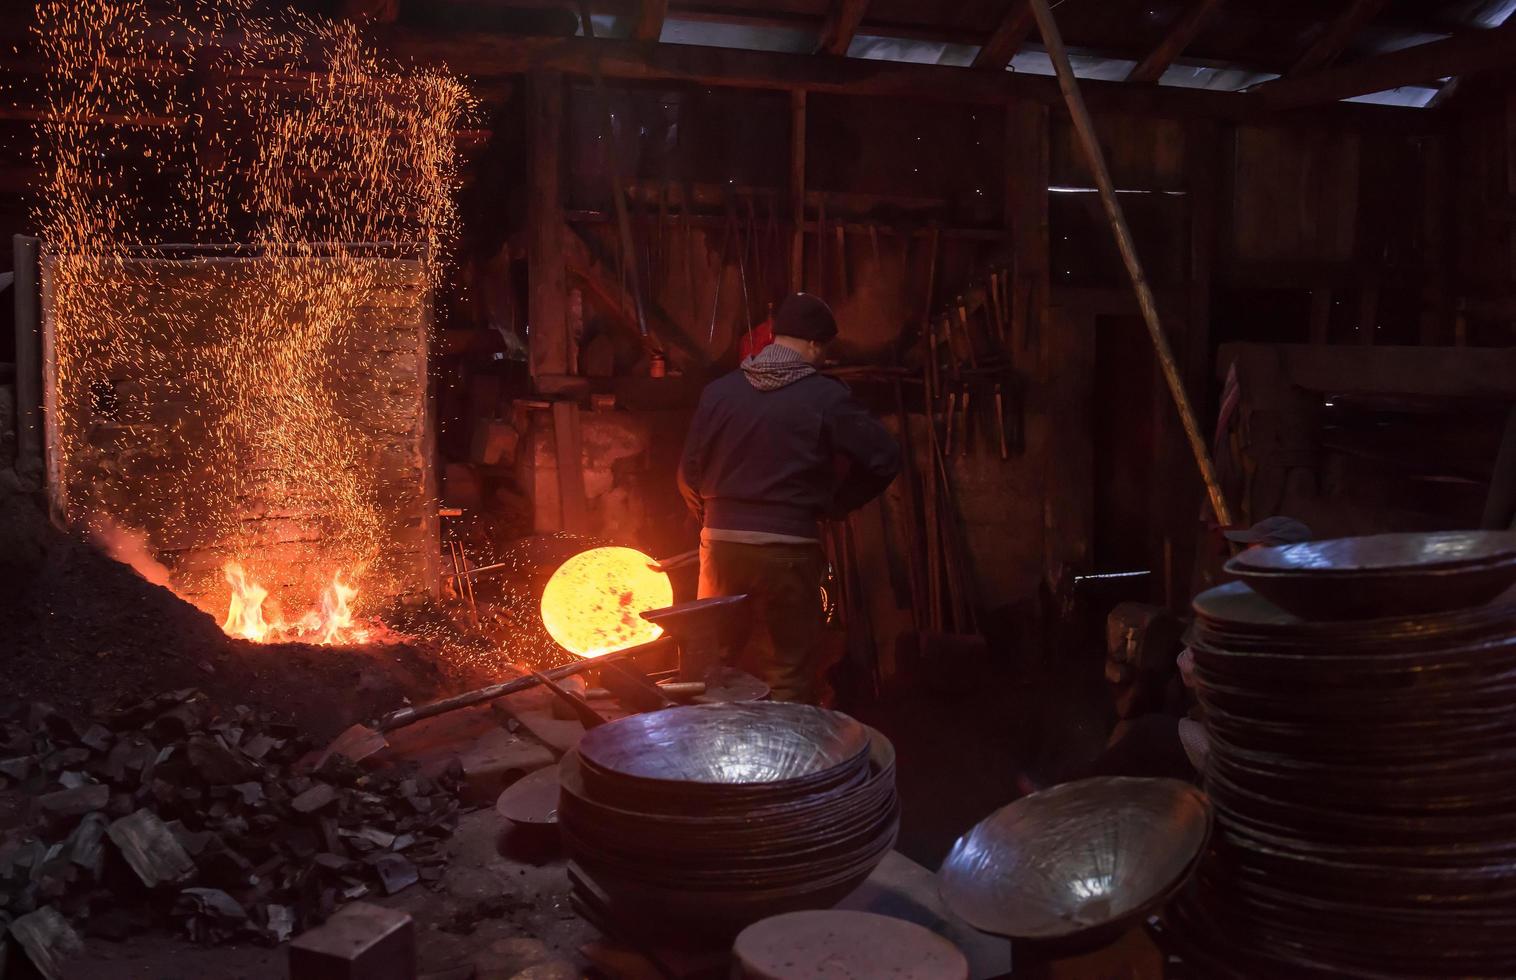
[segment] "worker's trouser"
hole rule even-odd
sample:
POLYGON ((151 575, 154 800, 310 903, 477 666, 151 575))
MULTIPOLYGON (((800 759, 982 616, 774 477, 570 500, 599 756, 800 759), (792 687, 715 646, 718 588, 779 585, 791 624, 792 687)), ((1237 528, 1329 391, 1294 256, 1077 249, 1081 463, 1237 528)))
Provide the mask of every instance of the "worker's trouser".
POLYGON ((699 598, 745 594, 750 596, 752 619, 746 650, 732 652, 738 667, 748 663, 771 688, 774 700, 815 703, 817 699, 816 654, 822 626, 820 593, 823 559, 819 544, 748 544, 719 541, 702 542, 699 590, 699 598))

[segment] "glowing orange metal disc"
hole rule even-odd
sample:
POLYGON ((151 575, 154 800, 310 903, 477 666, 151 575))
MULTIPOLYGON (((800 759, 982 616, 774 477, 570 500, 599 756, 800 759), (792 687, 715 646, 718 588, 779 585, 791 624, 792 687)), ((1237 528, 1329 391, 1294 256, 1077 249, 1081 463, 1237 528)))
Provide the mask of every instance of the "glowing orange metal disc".
POLYGON ((641 618, 641 612, 667 607, 673 602, 672 587, 666 574, 652 569, 653 559, 634 549, 622 547, 601 547, 572 556, 555 571, 544 590, 541 602, 541 619, 550 636, 563 648, 582 657, 595 657, 659 638, 663 629, 641 618))

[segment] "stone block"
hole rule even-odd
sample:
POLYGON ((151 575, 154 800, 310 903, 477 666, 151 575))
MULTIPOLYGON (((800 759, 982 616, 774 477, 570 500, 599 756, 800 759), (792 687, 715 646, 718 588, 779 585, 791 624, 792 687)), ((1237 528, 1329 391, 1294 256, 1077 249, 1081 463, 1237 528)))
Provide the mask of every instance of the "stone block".
POLYGON ((338 911, 324 924, 303 934, 291 943, 289 956, 290 980, 413 980, 416 976, 416 939, 413 921, 408 914, 365 902, 355 902, 338 911))

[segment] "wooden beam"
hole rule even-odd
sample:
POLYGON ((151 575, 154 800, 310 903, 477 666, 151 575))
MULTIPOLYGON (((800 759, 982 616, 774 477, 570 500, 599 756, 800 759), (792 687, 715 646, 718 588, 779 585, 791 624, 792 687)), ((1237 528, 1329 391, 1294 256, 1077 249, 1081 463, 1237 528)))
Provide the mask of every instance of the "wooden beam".
POLYGON ((835 56, 845 56, 869 6, 869 0, 833 0, 820 35, 817 53, 835 56))
POLYGON ((1140 260, 1091 117, 1069 60, 1068 54, 1047 0, 1030 0, 1044 44, 1057 74, 1059 85, 1067 103, 1074 130, 1086 156, 1118 248, 1132 282, 1156 355, 1211 502, 1218 524, 1231 525, 1231 513, 1210 456, 1210 451, 1190 402, 1181 373, 1162 325, 1157 305, 1140 260))
POLYGON ((792 219, 792 233, 790 257, 790 292, 804 291, 804 249, 806 182, 806 132, 807 98, 804 90, 790 92, 791 112, 791 137, 789 191, 792 219))
POLYGON ((1039 363, 1046 348, 1040 343, 1050 300, 1050 219, 1049 214, 1050 124, 1048 107, 1034 102, 1014 101, 1006 109, 1006 158, 1005 221, 1010 231, 1014 261, 1009 286, 1012 344, 1017 356, 1025 352, 1030 354, 1039 363))
POLYGON ((1177 18, 1159 44, 1140 62, 1128 74, 1126 81, 1151 84, 1157 83, 1167 69, 1190 44, 1221 5, 1221 0, 1193 0, 1189 8, 1177 18))
POLYGON ((1252 97, 1274 111, 1322 104, 1461 74, 1507 67, 1516 59, 1516 23, 1508 22, 1504 26, 1449 38, 1379 55, 1345 66, 1267 82, 1253 90, 1252 97))
MULTIPOLYGON (((774 91, 789 91, 897 98, 1003 106, 1014 98, 1061 106, 1057 82, 1047 76, 966 68, 662 43, 655 45, 605 39, 525 37, 491 33, 433 34, 397 28, 377 35, 393 56, 418 63, 442 63, 474 79, 493 79, 549 69, 588 78, 597 62, 605 78, 774 91)), ((1087 103, 1100 113, 1250 119, 1272 115, 1266 103, 1248 94, 1132 85, 1117 82, 1083 82, 1087 103)), ((1408 134, 1432 131, 1436 122, 1417 109, 1357 104, 1322 108, 1319 118, 1323 124, 1373 126, 1408 134)))
POLYGON ((1321 35, 1287 73, 1288 76, 1300 75, 1330 67, 1342 53, 1355 35, 1384 8, 1388 0, 1351 0, 1336 19, 1329 23, 1321 35))
POLYGON ((636 42, 657 42, 661 34, 668 7, 668 0, 640 0, 636 19, 633 25, 631 36, 636 42))
POLYGON ((567 287, 564 254, 566 227, 563 214, 562 163, 564 85, 562 76, 554 71, 533 75, 529 81, 529 189, 527 206, 529 321, 529 365, 532 378, 560 377, 574 372, 570 357, 571 339, 568 335, 567 287))
POLYGON ((1035 20, 1028 0, 1010 0, 1001 21, 991 36, 980 49, 972 63, 973 68, 1003 72, 1030 35, 1035 26, 1035 20))

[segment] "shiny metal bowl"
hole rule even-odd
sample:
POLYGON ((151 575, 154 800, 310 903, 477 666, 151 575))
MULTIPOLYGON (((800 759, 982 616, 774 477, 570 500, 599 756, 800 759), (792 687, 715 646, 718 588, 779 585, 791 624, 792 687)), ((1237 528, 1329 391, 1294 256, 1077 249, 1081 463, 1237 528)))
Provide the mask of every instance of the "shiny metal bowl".
POLYGON ((1230 561, 1235 570, 1268 573, 1323 574, 1353 574, 1460 568, 1489 564, 1503 564, 1516 560, 1516 531, 1461 530, 1425 533, 1395 533, 1339 538, 1243 551, 1230 561))
POLYGON ((976 928, 1015 939, 1062 943, 1097 942, 1114 937, 1159 905, 1188 878, 1207 842, 1212 822, 1210 804, 1198 788, 1177 780, 1100 777, 1068 783, 1025 797, 986 818, 955 844, 939 872, 941 894, 951 910, 976 928))
POLYGON ((861 767, 870 744, 868 729, 847 715, 805 705, 774 702, 757 702, 690 706, 631 716, 591 730, 579 744, 579 753, 588 769, 622 778, 683 784, 686 791, 699 785, 779 787, 774 784, 827 779, 833 773, 844 776, 848 766, 861 767))

